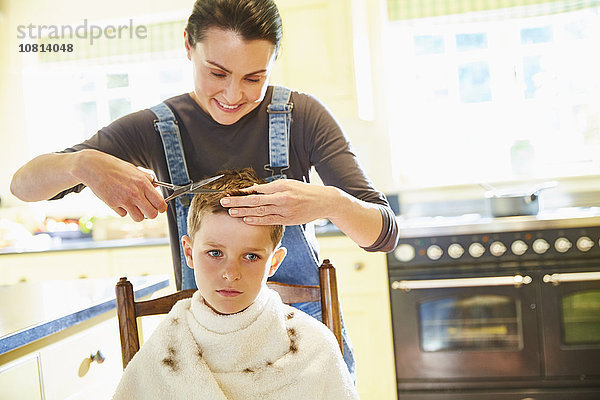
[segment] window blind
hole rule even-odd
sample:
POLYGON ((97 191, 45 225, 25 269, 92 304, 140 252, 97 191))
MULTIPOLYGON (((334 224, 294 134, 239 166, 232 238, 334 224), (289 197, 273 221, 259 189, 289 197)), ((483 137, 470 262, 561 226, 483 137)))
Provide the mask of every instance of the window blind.
MULTIPOLYGON (((93 43, 90 43, 89 30, 86 37, 81 33, 72 37, 51 38, 47 36, 38 39, 38 44, 45 45, 62 44, 73 44, 72 51, 37 51, 38 60, 43 63, 81 60, 102 59, 116 57, 128 57, 135 55, 173 51, 184 51, 183 32, 186 24, 186 20, 149 24, 145 24, 145 37, 138 37, 126 31, 119 37, 101 37, 93 39, 93 43)), ((117 36, 115 31, 111 36, 117 36)))
POLYGON ((583 8, 600 6, 600 0, 387 0, 388 19, 391 21, 417 19, 468 13, 501 10, 503 16, 511 18, 518 17, 548 15, 557 13, 574 11, 583 8))

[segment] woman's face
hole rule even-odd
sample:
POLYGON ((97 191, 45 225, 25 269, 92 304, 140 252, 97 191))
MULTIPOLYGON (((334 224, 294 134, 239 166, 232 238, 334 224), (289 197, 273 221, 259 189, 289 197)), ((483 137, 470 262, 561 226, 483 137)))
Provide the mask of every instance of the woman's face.
POLYGON ((256 40, 246 41, 234 32, 215 28, 211 28, 206 31, 205 38, 193 47, 189 45, 187 33, 185 33, 187 56, 192 61, 194 77, 194 101, 217 122, 224 125, 232 125, 258 106, 264 97, 275 56, 275 45, 267 40, 256 40))

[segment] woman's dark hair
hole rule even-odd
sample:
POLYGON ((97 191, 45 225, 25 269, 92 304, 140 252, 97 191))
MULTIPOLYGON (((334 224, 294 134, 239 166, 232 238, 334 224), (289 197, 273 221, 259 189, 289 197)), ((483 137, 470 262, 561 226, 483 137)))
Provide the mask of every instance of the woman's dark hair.
POLYGON ((187 31, 189 44, 193 46, 204 39, 206 31, 210 28, 219 28, 223 30, 232 31, 238 34, 245 40, 267 40, 275 45, 275 55, 278 51, 282 36, 282 24, 278 9, 273 0, 196 0, 185 30, 187 31))

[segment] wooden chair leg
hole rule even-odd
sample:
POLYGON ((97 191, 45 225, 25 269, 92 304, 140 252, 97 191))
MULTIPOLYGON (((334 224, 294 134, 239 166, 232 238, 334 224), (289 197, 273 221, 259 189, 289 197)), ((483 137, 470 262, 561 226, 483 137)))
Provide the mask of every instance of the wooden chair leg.
POLYGON ((121 278, 116 286, 117 312, 118 316, 121 344, 123 368, 125 368, 130 361, 140 348, 137 323, 136 319, 133 287, 130 281, 125 278, 121 278))
POLYGON ((334 334, 339 343, 340 349, 343 355, 343 344, 341 330, 341 318, 339 310, 339 306, 336 275, 335 269, 329 259, 325 259, 319 269, 319 277, 321 285, 321 298, 322 318, 323 322, 334 334))

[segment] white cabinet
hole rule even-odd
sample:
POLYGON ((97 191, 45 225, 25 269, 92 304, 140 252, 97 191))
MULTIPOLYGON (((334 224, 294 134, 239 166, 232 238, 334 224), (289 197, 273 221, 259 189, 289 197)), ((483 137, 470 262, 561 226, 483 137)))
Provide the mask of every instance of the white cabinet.
POLYGON ((7 353, 0 355, 0 399, 5 400, 26 399, 62 400, 67 399, 103 400, 111 398, 122 374, 122 364, 118 324, 114 310, 53 335, 7 353), (91 360, 90 355, 99 352, 104 356, 104 361, 100 363, 91 360))
POLYGON ((35 353, 34 355, 24 356, 5 365, 0 365, 0 400, 12 400, 16 399, 25 400, 42 400, 42 391, 40 373, 39 356, 35 353))
POLYGON ((109 248, 73 250, 0 255, 0 284, 7 285, 23 282, 40 282, 50 280, 65 280, 85 278, 119 277, 123 276, 170 275, 169 289, 175 292, 175 281, 173 275, 173 266, 169 244, 162 245, 118 247, 109 248))
POLYGON ((111 266, 113 275, 119 277, 125 276, 128 277, 152 275, 169 275, 169 290, 175 291, 175 281, 173 273, 173 263, 169 244, 162 246, 155 246, 133 247, 112 249, 109 254, 109 263, 111 266))
POLYGON ((397 400, 397 395, 390 307, 386 259, 384 253, 367 253, 345 236, 318 237, 321 248, 320 257, 330 259, 336 270, 339 296, 346 327, 354 348, 357 367, 357 389, 362 400, 397 400))
MULTIPOLYGON (((74 399, 110 399, 122 374, 122 362, 119 329, 114 301, 116 278, 101 279, 50 281, 37 284, 32 283, 0 287, 0 342, 0 399, 38 399, 51 400, 74 399)), ((165 275, 131 278, 137 296, 148 296, 158 293, 157 289, 167 284, 165 275)))
POLYGON ((111 318, 93 326, 88 329, 77 332, 40 350, 44 391, 46 400, 73 399, 107 399, 111 398, 122 373, 122 361, 117 318, 111 318), (104 358, 103 362, 92 361, 90 355, 100 353, 104 358))
POLYGON ((65 279, 91 278, 112 276, 112 272, 109 264, 108 249, 92 250, 62 251, 32 253, 12 254, 0 255, 0 284, 13 284, 21 282, 39 282, 48 280, 65 279))

